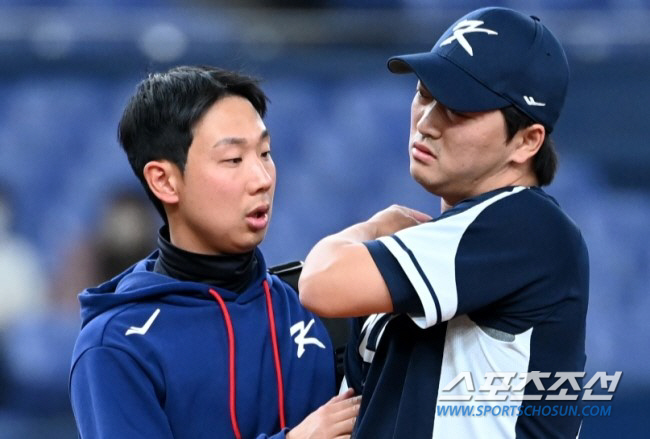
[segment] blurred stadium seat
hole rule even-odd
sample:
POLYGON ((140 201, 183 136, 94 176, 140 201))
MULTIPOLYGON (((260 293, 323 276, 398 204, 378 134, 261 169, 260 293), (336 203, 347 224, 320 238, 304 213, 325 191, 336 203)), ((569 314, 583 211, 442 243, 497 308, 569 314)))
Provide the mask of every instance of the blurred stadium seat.
MULTIPOLYGON (((369 1, 365 6, 402 8, 405 14, 369 10, 362 15, 245 11, 241 15, 219 10, 179 9, 180 2, 147 0, 111 1, 0 0, 0 23, 16 24, 0 36, 0 175, 16 195, 17 231, 37 246, 48 277, 60 272, 65 249, 95 226, 103 204, 118 188, 138 186, 116 141, 116 127, 126 100, 143 74, 179 63, 205 63, 240 69, 260 76, 271 101, 267 123, 273 139, 273 153, 279 172, 273 223, 263 247, 270 265, 303 258, 316 240, 340 227, 365 218, 390 203, 402 203, 436 215, 439 203, 409 178, 406 148, 409 103, 415 86, 411 77, 393 78, 384 67, 387 56, 409 50, 427 50, 439 24, 448 22, 446 14, 484 4, 477 1, 369 1), (74 37, 67 53, 49 60, 36 52, 26 23, 87 17, 72 27, 74 37), (186 52, 164 63, 151 59, 142 48, 141 32, 157 23, 173 23, 188 40, 186 52), (425 5, 435 4, 441 11, 431 11, 425 5), (44 10, 40 6, 62 7, 44 10)), ((550 190, 582 229, 591 257, 591 297, 588 334, 588 372, 624 370, 622 389, 616 396, 612 418, 585 421, 584 437, 599 437, 604 431, 629 431, 617 437, 643 437, 644 428, 629 421, 631 411, 650 406, 649 348, 650 330, 646 315, 650 307, 650 150, 647 139, 650 64, 648 35, 635 30, 650 14, 650 6, 645 1, 542 1, 526 2, 502 1, 495 3, 546 13, 566 39, 573 75, 564 116, 553 135, 560 154, 560 173, 550 190), (578 30, 599 27, 607 17, 618 17, 592 45, 577 37, 578 30), (564 20, 582 16, 585 21, 572 28, 564 20), (624 29, 627 16, 637 17, 629 29, 624 29)), ((29 378, 11 375, 26 397, 45 381, 42 397, 51 396, 50 408, 61 403, 62 370, 67 367, 71 341, 69 326, 47 316, 32 326, 13 327, 7 349, 10 371, 43 361, 52 366, 49 376, 36 369, 29 378), (44 329, 49 322, 58 332, 44 329)), ((0 398, 0 439, 35 437, 7 415, 9 408, 0 398)), ((326 2, 331 7, 360 4, 342 0, 326 2)), ((207 2, 194 1, 197 8, 207 2)))

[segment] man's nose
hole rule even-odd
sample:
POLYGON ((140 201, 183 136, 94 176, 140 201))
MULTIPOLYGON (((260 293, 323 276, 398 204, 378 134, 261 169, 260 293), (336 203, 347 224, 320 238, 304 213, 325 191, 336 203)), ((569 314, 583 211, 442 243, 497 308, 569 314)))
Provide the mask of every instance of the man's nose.
POLYGON ((272 187, 273 183, 273 177, 265 165, 261 160, 257 159, 252 167, 251 174, 248 185, 249 187, 249 192, 254 193, 267 191, 272 187))
POLYGON ((423 107, 419 113, 419 117, 416 124, 417 131, 425 137, 437 138, 441 135, 440 124, 440 106, 437 101, 434 100, 423 107))

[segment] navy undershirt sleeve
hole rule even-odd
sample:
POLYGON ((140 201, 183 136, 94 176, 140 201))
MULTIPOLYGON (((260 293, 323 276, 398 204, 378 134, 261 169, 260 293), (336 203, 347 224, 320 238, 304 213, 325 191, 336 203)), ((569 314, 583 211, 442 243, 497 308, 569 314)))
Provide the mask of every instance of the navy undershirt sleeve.
POLYGON ((413 315, 423 315, 424 311, 418 296, 411 283, 398 262, 389 250, 379 241, 367 241, 363 243, 368 249, 386 284, 391 295, 394 311, 400 313, 407 313, 413 315))

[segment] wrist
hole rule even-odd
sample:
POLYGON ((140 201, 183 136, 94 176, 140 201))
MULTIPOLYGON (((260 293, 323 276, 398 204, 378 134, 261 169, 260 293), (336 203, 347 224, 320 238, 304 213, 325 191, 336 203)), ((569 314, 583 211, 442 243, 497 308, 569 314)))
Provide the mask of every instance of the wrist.
POLYGON ((362 243, 365 241, 373 240, 383 235, 381 227, 381 224, 377 221, 372 218, 368 220, 354 225, 350 227, 351 231, 350 236, 355 243, 362 243))

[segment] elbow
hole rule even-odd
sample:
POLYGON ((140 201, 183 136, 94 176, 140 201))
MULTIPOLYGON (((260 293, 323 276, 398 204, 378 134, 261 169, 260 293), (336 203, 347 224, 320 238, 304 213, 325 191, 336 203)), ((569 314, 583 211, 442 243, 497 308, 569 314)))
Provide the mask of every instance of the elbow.
POLYGON ((331 302, 327 296, 326 291, 312 275, 301 275, 299 281, 299 298, 302 305, 309 310, 318 315, 324 317, 332 317, 331 302))
POLYGON ((320 292, 309 275, 305 276, 304 273, 300 276, 298 284, 299 298, 302 305, 309 310, 318 314, 322 305, 321 304, 320 292))

